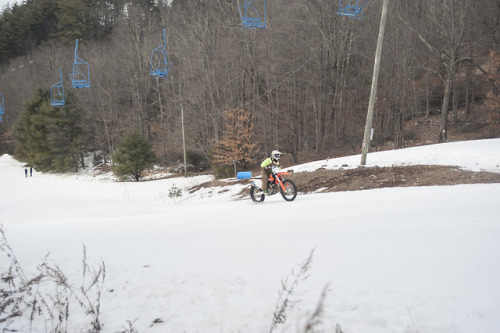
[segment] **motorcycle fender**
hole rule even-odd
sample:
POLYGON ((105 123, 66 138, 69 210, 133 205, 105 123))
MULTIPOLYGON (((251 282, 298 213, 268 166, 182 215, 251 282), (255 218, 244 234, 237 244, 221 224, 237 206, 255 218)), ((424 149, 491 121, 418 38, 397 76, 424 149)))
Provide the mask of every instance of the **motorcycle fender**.
POLYGON ((259 179, 257 179, 251 182, 252 186, 253 186, 259 189, 262 189, 262 181, 259 179))

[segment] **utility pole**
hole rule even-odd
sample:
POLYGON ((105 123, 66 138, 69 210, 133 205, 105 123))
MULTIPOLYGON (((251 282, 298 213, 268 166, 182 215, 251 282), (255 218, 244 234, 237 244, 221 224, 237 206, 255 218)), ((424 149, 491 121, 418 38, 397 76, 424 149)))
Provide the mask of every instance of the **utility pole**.
POLYGON ((163 110, 162 105, 160 88, 158 76, 156 76, 157 89, 158 93, 158 97, 160 112, 160 127, 162 140, 163 152, 163 160, 165 161, 167 156, 166 149, 166 142, 164 125, 163 116, 163 110))
POLYGON ((184 166, 184 176, 187 176, 187 165, 186 150, 185 139, 184 120, 184 115, 183 108, 182 99, 180 100, 181 114, 181 120, 182 134, 183 148, 184 166))
POLYGON ((230 161, 234 164, 234 168, 235 180, 237 177, 237 170, 236 163, 239 161, 234 161, 236 160, 232 161, 230 161))
POLYGON ((380 23, 378 39, 375 56, 374 66, 371 89, 368 108, 365 128, 362 149, 361 165, 366 165, 367 154, 370 148, 370 143, 372 136, 372 126, 373 114, 376 101, 377 89, 379 72, 382 49, 386 20, 388 4, 389 0, 383 0, 381 19, 380 23))

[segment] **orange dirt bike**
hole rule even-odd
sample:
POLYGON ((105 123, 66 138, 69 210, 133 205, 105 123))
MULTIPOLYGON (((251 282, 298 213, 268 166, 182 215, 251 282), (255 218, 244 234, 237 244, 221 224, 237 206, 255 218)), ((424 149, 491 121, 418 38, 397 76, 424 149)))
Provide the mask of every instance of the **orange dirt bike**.
MULTIPOLYGON (((290 173, 282 171, 276 168, 271 172, 268 181, 268 188, 267 186, 268 195, 272 195, 276 194, 280 192, 283 198, 287 201, 292 201, 296 198, 297 194, 297 188, 294 182, 288 179, 285 179, 284 176, 290 175, 290 173)), ((259 203, 264 201, 265 196, 261 188, 259 183, 256 183, 254 179, 251 184, 250 193, 251 199, 255 202, 259 203)))

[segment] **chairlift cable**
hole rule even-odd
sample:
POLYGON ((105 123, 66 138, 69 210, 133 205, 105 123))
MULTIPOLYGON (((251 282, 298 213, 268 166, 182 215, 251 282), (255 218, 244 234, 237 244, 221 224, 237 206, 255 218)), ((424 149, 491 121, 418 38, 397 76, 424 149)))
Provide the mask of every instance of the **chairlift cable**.
MULTIPOLYGON (((329 41, 325 43, 305 61, 297 67, 297 68, 290 72, 281 80, 272 87, 260 95, 245 103, 240 105, 241 109, 242 108, 260 99, 265 96, 269 96, 269 94, 278 88, 286 81, 293 76, 303 68, 321 52, 326 46, 330 45, 333 41, 333 36, 329 41)), ((179 21, 183 20, 183 18, 179 18, 168 23, 169 24, 161 25, 159 28, 149 32, 149 35, 157 32, 163 29, 164 37, 165 42, 165 29, 168 27, 173 25, 179 21)), ((87 34, 79 38, 81 40, 87 40, 91 37, 101 32, 105 29, 109 29, 109 27, 103 27, 92 33, 87 34)), ((77 39, 77 45, 75 48, 75 63, 78 58, 76 54, 78 43, 77 39)), ((214 3, 207 8, 209 9, 220 4, 218 3, 214 3)), ((368 0, 360 0, 364 1, 363 8, 368 0)), ((245 3, 248 4, 247 0, 245 0, 245 3)), ((250 0, 251 5, 252 0, 250 0)), ((342 3, 342 0, 339 1, 342 3)), ((165 46, 165 43, 162 45, 165 46)), ((30 61, 31 64, 33 61, 30 61)))
POLYGON ((239 106, 241 109, 249 104, 253 103, 258 100, 265 96, 269 96, 270 93, 279 87, 287 80, 297 73, 298 72, 303 68, 321 52, 325 47, 329 45, 333 42, 334 38, 332 37, 329 41, 325 43, 315 52, 306 60, 295 69, 288 74, 271 88, 255 98, 239 106))

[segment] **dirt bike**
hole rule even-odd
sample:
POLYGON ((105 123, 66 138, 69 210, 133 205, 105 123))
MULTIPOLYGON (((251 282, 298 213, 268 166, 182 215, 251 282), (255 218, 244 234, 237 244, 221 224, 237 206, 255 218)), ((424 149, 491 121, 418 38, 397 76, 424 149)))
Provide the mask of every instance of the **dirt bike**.
MULTIPOLYGON (((296 198, 297 194, 297 188, 294 182, 284 177, 290 175, 290 173, 282 171, 276 168, 272 170, 272 171, 268 179, 267 195, 272 195, 276 194, 280 192, 283 198, 287 201, 292 201, 296 198)), ((255 202, 259 203, 264 201, 265 197, 264 193, 259 185, 253 180, 251 184, 250 193, 251 199, 255 202)))

